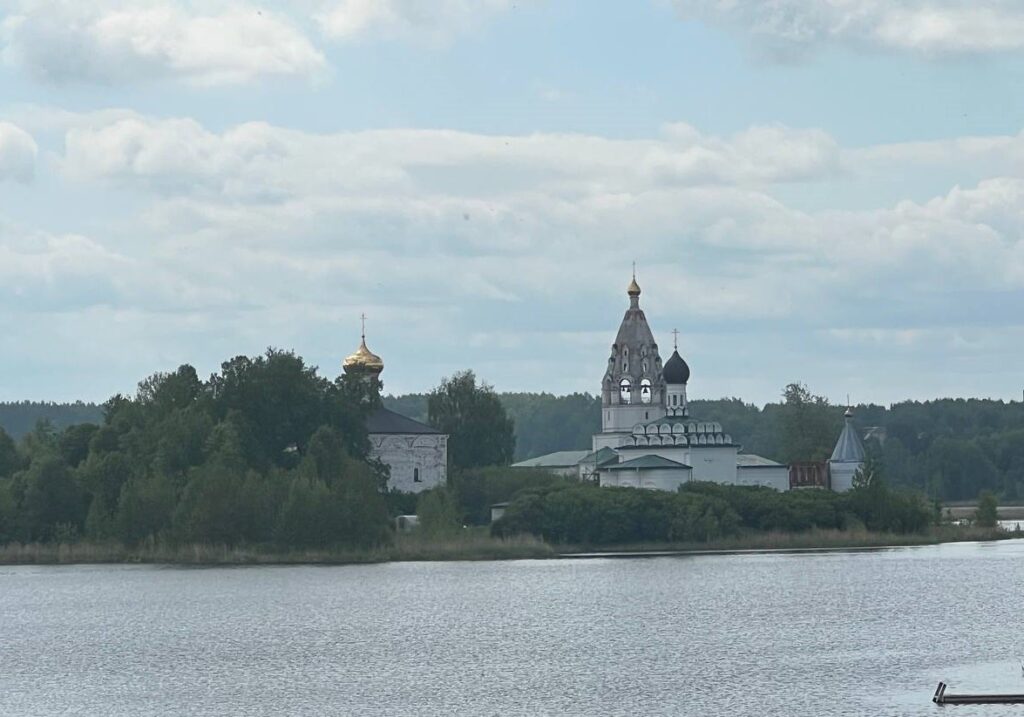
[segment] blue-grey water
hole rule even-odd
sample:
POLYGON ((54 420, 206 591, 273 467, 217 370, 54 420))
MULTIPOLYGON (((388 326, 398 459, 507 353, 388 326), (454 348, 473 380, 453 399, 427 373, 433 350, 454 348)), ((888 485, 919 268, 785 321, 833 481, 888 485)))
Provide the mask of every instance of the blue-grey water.
POLYGON ((99 715, 632 715, 936 715, 952 709, 957 717, 1021 714, 1021 707, 936 707, 929 700, 939 678, 958 691, 1024 691, 1024 539, 993 544, 961 544, 870 552, 459 563, 410 563, 352 567, 272 567, 192 569, 142 566, 1 567, 0 572, 0 716, 99 715))

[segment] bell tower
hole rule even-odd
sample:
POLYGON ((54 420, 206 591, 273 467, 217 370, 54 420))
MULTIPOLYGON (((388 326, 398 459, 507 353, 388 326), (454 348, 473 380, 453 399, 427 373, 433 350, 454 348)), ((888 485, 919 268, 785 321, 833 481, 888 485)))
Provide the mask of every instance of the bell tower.
MULTIPOLYGON (((602 434, 631 434, 634 425, 662 418, 665 414, 665 385, 662 373, 662 363, 655 340, 639 303, 641 292, 634 270, 627 292, 629 305, 621 322, 609 357, 606 372, 602 380, 602 434)), ((607 445, 613 447, 618 444, 618 435, 604 436, 598 445, 600 434, 595 439, 595 449, 607 445)))

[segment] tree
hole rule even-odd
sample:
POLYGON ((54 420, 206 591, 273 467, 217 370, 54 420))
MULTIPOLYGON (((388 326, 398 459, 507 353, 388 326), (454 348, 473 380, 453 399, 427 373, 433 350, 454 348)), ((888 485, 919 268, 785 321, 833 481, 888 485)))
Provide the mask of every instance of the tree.
POLYGON ((784 402, 780 409, 781 426, 782 432, 780 438, 783 461, 787 463, 826 460, 831 453, 840 430, 840 415, 824 397, 812 395, 804 384, 792 383, 786 386, 783 396, 784 402))
POLYGON ((997 500, 995 495, 990 491, 985 490, 980 493, 978 505, 975 516, 975 522, 978 526, 991 528, 996 526, 998 521, 997 500))
POLYGON ((428 400, 428 422, 434 427, 450 436, 448 447, 450 463, 453 469, 458 470, 480 466, 509 464, 513 456, 515 441, 513 424, 491 386, 484 383, 477 385, 475 374, 469 369, 442 380, 439 386, 430 393, 428 400))
POLYGON ((449 537, 458 533, 461 528, 458 506, 450 490, 444 487, 438 487, 421 493, 417 505, 417 513, 420 531, 431 537, 449 537))
POLYGON ((14 440, 5 432, 3 428, 0 428, 0 478, 9 477, 21 466, 21 459, 18 453, 14 440))
POLYGON ((59 532, 67 532, 60 526, 71 526, 76 530, 81 527, 85 516, 85 505, 82 494, 75 483, 65 462, 56 454, 44 455, 33 462, 25 475, 26 487, 21 508, 21 515, 25 537, 29 540, 49 540, 59 532))

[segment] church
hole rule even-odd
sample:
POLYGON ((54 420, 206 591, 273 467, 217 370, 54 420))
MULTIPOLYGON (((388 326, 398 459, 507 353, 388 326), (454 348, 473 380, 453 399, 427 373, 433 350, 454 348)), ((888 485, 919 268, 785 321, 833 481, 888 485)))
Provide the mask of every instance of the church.
MULTIPOLYGON (((674 331, 673 352, 663 363, 656 340, 640 305, 641 289, 634 275, 627 289, 629 305, 619 326, 601 383, 601 431, 593 436, 591 451, 564 451, 517 463, 517 467, 544 468, 608 486, 643 488, 674 491, 685 482, 696 481, 769 487, 782 491, 791 489, 790 467, 754 454, 745 453, 721 424, 690 415, 687 391, 692 371, 678 351, 678 332, 674 331)), ((846 424, 825 473, 837 476, 820 486, 847 491, 863 461, 863 449, 848 412, 846 424)))
MULTIPOLYGON (((447 448, 448 436, 430 426, 380 406, 368 416, 366 425, 371 446, 370 458, 379 460, 389 467, 388 489, 416 493, 447 483, 447 448)), ((360 347, 343 361, 344 374, 361 378, 378 380, 384 368, 383 360, 367 348, 364 325, 360 347)))

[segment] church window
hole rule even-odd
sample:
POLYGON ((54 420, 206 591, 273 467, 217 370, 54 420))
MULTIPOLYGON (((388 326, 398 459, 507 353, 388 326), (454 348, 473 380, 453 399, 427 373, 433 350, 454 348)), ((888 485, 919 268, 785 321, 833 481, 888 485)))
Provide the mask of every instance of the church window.
POLYGON ((623 361, 623 372, 628 372, 629 368, 629 366, 628 361, 623 361))
POLYGON ((641 403, 651 403, 652 396, 651 387, 651 381, 645 378, 641 380, 640 389, 641 403))
POLYGON ((646 374, 648 369, 647 361, 643 361, 642 366, 642 372, 646 374))
POLYGON ((676 394, 673 394, 672 397, 672 405, 675 406, 677 405, 677 401, 678 397, 676 394))
POLYGON ((627 404, 631 403, 631 383, 629 379, 623 378, 620 382, 620 401, 627 404))
POLYGON ((417 466, 413 471, 413 482, 417 483, 422 482, 420 476, 420 470, 417 466))

